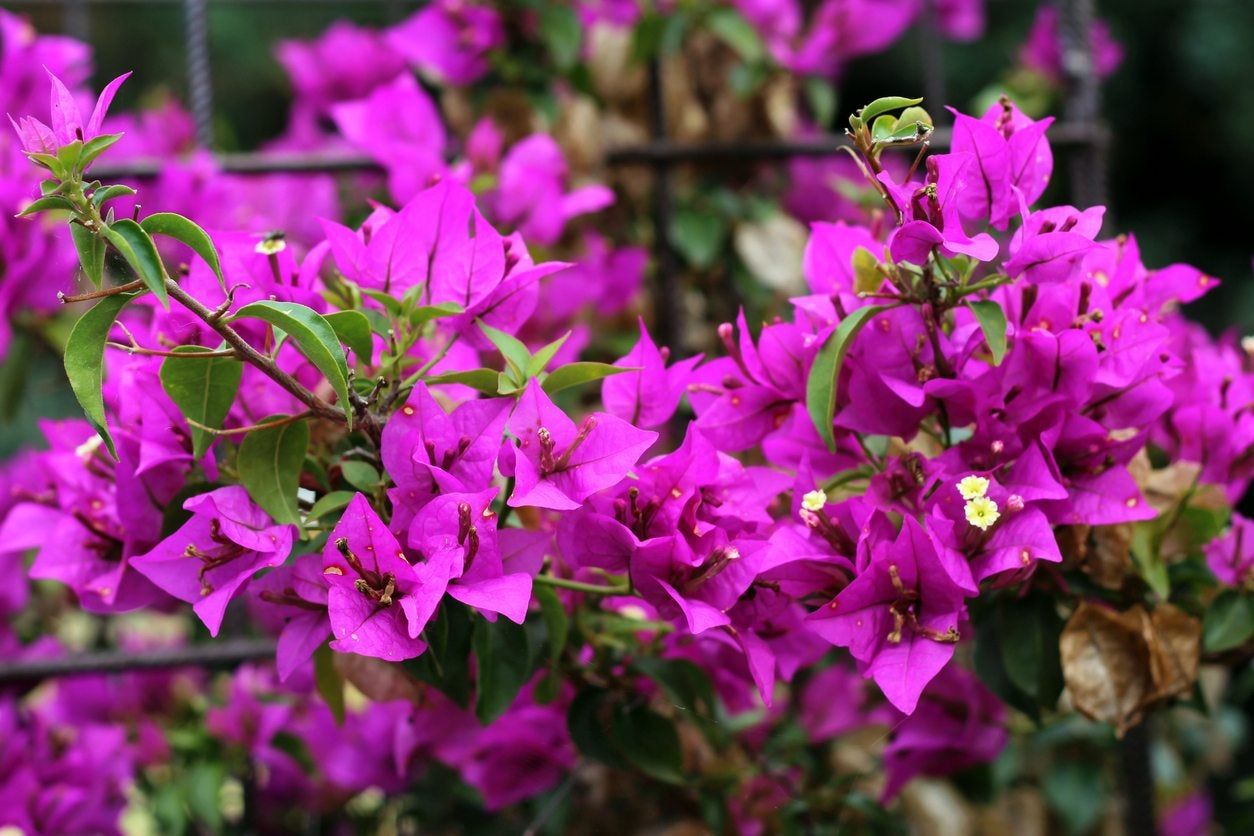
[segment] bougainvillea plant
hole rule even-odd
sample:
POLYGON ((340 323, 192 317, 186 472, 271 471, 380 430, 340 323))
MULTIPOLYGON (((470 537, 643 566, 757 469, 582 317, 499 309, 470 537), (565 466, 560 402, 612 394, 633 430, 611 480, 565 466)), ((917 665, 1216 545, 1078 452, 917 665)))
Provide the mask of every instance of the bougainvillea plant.
POLYGON ((805 253, 809 293, 793 299, 794 317, 754 328, 744 317, 719 327, 722 357, 675 359, 641 325, 638 344, 613 364, 561 358, 566 333, 518 339, 549 304, 540 281, 567 265, 532 260, 522 234, 500 235, 456 176, 436 179, 395 209, 380 207, 357 229, 334 224, 299 263, 280 237, 219 238, 178 213, 114 210, 134 190, 91 179, 91 165, 120 137, 100 130, 119 77, 105 89, 89 118, 54 77, 50 126, 28 117, 14 123, 28 157, 46 179, 23 214, 66 217, 89 290, 61 300, 87 306, 65 342, 65 371, 91 427, 56 426, 4 523, 5 548, 37 550, 30 576, 67 584, 87 611, 110 613, 188 603, 210 633, 244 610, 277 635, 277 679, 322 696, 307 709, 261 699, 247 677, 208 722, 247 753, 269 798, 306 798, 325 781, 396 791, 436 764, 455 770, 493 810, 553 789, 582 760, 604 761, 746 830, 853 815, 874 822, 866 787, 888 801, 915 775, 940 775, 994 760, 1008 741, 1006 702, 1026 718, 1073 709, 1124 732, 1156 706, 1193 694, 1201 655, 1249 643, 1254 533, 1225 510, 1254 477, 1254 373, 1242 348, 1210 340, 1175 311, 1216 283, 1193 267, 1145 268, 1132 237, 1099 240, 1103 209, 1037 205, 1053 168, 1046 128, 1004 101, 979 118, 957 113, 950 152, 928 153, 933 121, 917 99, 881 98, 850 117, 850 156, 883 203, 872 224, 816 223, 805 253), (875 727, 889 729, 882 760, 853 770, 796 752, 875 727))

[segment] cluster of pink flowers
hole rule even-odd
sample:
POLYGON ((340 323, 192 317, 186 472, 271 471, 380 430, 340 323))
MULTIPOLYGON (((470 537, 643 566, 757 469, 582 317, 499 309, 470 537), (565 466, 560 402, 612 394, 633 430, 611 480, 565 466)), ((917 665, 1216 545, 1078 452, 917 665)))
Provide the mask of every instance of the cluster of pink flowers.
MULTIPOLYGON (((71 260, 99 235, 140 277, 86 294, 107 312, 91 375, 66 362, 89 419, 45 423, 46 448, 11 462, 0 488, 0 645, 6 656, 63 652, 4 623, 27 606, 31 580, 59 582, 91 614, 190 609, 215 638, 233 619, 277 640, 275 666, 242 667, 203 712, 203 730, 249 761, 261 811, 328 810, 371 788, 401 795, 437 763, 455 771, 491 811, 534 798, 566 781, 583 755, 633 767, 664 783, 685 781, 675 718, 654 703, 681 705, 747 764, 723 787, 730 812, 746 830, 771 822, 802 769, 771 767, 770 744, 788 727, 815 745, 886 726, 877 793, 887 803, 916 775, 945 775, 995 759, 1010 736, 1005 706, 959 657, 975 632, 971 608, 995 595, 1045 593, 1069 600, 1058 529, 1143 524, 1159 514, 1142 490, 1146 472, 1185 462, 1234 504, 1254 477, 1254 364, 1247 346, 1211 338, 1177 311, 1218 283, 1189 265, 1147 268, 1132 237, 1101 238, 1103 207, 1038 206, 1054 168, 1047 127, 1004 100, 979 117, 955 112, 950 151, 891 161, 901 131, 931 133, 915 101, 876 102, 852 121, 858 172, 880 207, 813 224, 803 263, 808 292, 788 300, 792 315, 757 326, 745 313, 717 328, 721 356, 675 357, 640 326, 610 357, 594 328, 629 309, 645 268, 643 251, 568 230, 575 219, 610 206, 615 194, 601 184, 573 184, 560 147, 542 132, 508 145, 492 121, 478 122, 456 156, 436 103, 410 71, 456 86, 479 79, 506 35, 489 6, 440 1, 384 34, 337 25, 321 42, 280 48, 298 98, 282 148, 353 146, 381 163, 393 206, 378 203, 359 225, 341 224, 333 180, 301 177, 299 198, 285 197, 287 178, 225 179, 191 145, 178 108, 134 118, 105 118, 118 78, 85 120, 80 53, 64 43, 48 110, 20 98, 19 147, 43 170, 14 176, 29 201, 42 196, 77 224, 73 243, 42 218, 7 221, 0 245, 71 260), (126 130, 112 156, 186 156, 138 198, 84 181, 78 146, 126 130), (181 271, 136 256, 157 234, 175 236, 197 256, 181 271), (191 400, 176 379, 191 364, 207 364, 191 400), (581 359, 590 345, 610 364, 581 359)), ((0 691, 0 822, 39 831, 105 831, 115 826, 134 773, 172 758, 156 719, 178 702, 173 674, 103 680, 86 704, 70 682, 36 705, 0 691)), ((918 14, 919 2, 827 2, 804 37, 794 5, 738 3, 747 16, 779 12, 770 48, 796 72, 831 73, 826 61, 879 48, 918 14), (884 32, 835 25, 872 13, 884 32)), ((1254 571, 1254 523, 1239 517, 1205 552, 1219 584, 1249 590, 1254 571)), ((980 3, 941 3, 941 23, 957 38, 978 33, 980 3)), ((7 259, 4 283, 55 304, 55 286, 30 280, 7 259)), ((586 4, 580 13, 619 20, 617 4, 586 4)))

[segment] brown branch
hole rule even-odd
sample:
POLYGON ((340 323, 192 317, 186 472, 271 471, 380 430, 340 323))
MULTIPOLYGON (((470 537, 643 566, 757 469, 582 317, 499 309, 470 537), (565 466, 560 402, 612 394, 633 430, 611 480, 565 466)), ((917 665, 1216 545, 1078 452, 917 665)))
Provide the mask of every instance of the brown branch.
POLYGON ((278 367, 271 358, 257 350, 229 325, 214 317, 214 312, 183 290, 176 282, 167 278, 166 285, 169 295, 216 331, 239 355, 243 360, 255 366, 280 386, 307 406, 311 414, 346 424, 345 414, 316 395, 287 373, 278 367))
POLYGON ((136 280, 129 283, 76 295, 68 295, 58 292, 58 299, 64 304, 86 301, 118 295, 143 289, 145 286, 142 280, 136 280))

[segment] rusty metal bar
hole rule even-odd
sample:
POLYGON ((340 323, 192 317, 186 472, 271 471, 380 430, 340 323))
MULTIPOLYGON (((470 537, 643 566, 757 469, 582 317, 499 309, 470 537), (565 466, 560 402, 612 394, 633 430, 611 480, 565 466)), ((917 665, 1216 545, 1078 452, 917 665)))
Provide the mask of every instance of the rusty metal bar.
POLYGON ((0 686, 33 683, 46 678, 91 674, 120 673, 139 670, 169 669, 182 667, 231 668, 245 662, 273 658, 276 651, 274 641, 257 639, 236 639, 181 647, 150 650, 142 653, 115 650, 47 658, 0 662, 0 686))
MULTIPOLYGON (((670 171, 673 160, 659 154, 648 160, 653 168, 652 212, 654 264, 654 311, 656 328, 663 342, 677 357, 685 355, 682 296, 676 280, 677 262, 669 240, 673 206, 670 171)), ((654 143, 667 144, 664 80, 659 60, 655 56, 649 63, 650 134, 654 143)))
POLYGON ((198 144, 203 148, 210 149, 214 148, 213 123, 213 91, 209 43, 208 0, 184 0, 185 20, 185 45, 190 105, 198 144))

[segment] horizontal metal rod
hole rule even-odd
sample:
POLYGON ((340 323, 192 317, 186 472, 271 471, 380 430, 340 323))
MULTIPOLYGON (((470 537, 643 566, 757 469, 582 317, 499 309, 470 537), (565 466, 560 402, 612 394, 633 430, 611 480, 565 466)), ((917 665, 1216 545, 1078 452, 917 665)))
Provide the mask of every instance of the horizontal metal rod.
POLYGON ((118 673, 131 671, 188 667, 211 668, 232 668, 244 662, 275 657, 275 642, 265 639, 232 639, 180 647, 155 649, 142 652, 115 650, 36 659, 0 662, 0 685, 37 682, 44 679, 89 674, 118 673))
MULTIPOLYGON (((839 147, 848 144, 844 135, 828 134, 800 140, 763 139, 728 142, 686 143, 667 141, 657 141, 611 150, 606 153, 606 162, 611 165, 669 162, 674 163, 718 163, 730 161, 778 160, 799 157, 819 157, 835 155, 839 147)), ((1106 126, 1098 124, 1059 123, 1050 128, 1048 136, 1051 144, 1060 147, 1078 146, 1082 147, 1104 142, 1109 135, 1106 126)), ((939 127, 932 136, 931 145, 937 148, 947 148, 951 139, 951 130, 939 127)))
MULTIPOLYGON (((612 166, 636 164, 710 164, 731 161, 775 161, 798 157, 834 156, 846 140, 843 136, 833 134, 801 140, 760 139, 733 142, 685 143, 660 140, 608 150, 605 163, 612 166)), ((279 173, 329 173, 379 170, 380 166, 368 156, 345 154, 278 154, 266 152, 219 153, 215 159, 224 172, 248 175, 279 173)), ((1106 126, 1062 123, 1051 128, 1049 135, 1051 143, 1060 147, 1081 147, 1105 142, 1110 134, 1106 126)), ((93 177, 103 180, 134 178, 150 179, 162 172, 164 161, 146 158, 111 164, 103 163, 92 169, 93 177)), ((950 130, 942 128, 933 134, 932 145, 937 148, 947 148, 950 138, 950 130)))
MULTIPOLYGON (((77 2, 94 6, 144 5, 169 5, 182 4, 186 0, 5 0, 3 5, 15 7, 55 7, 67 5, 68 2, 77 2)), ((400 2, 415 6, 419 5, 420 0, 210 0, 210 5, 280 5, 297 4, 373 5, 377 6, 400 2)))

